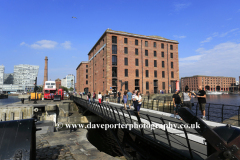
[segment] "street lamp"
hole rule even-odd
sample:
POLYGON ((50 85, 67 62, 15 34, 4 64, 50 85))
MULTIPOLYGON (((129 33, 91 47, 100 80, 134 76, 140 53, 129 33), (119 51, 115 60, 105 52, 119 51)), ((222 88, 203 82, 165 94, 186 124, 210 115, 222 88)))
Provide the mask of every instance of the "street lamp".
POLYGON ((73 78, 71 81, 71 86, 73 89, 73 78))

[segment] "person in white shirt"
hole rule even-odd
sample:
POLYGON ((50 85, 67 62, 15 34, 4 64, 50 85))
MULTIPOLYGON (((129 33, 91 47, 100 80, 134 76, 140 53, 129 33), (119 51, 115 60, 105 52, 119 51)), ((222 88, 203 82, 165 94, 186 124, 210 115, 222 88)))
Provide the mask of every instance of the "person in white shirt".
POLYGON ((98 97, 99 103, 101 104, 102 97, 101 92, 99 92, 98 97))
POLYGON ((135 99, 135 105, 134 106, 139 116, 140 109, 142 102, 142 98, 140 94, 140 91, 138 91, 134 99, 135 99), (136 108, 135 106, 136 104, 136 108))
POLYGON ((136 109, 137 103, 135 107, 135 98, 137 91, 134 90, 133 93, 132 98, 134 110, 136 111, 136 109))

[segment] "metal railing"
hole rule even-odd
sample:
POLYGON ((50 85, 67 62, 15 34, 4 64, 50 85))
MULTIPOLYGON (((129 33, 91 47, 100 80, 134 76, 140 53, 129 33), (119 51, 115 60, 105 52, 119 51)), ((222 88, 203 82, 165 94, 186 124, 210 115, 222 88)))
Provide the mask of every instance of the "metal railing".
MULTIPOLYGON (((195 159, 196 155, 197 154, 204 158, 207 158, 207 153, 202 152, 198 150, 198 147, 196 147, 196 144, 201 146, 206 147, 205 145, 192 141, 194 140, 189 140, 188 134, 199 136, 199 135, 194 129, 186 128, 182 127, 177 129, 177 132, 170 132, 168 127, 164 129, 160 128, 153 129, 147 128, 132 128, 130 131, 156 145, 160 145, 160 146, 170 150, 176 149, 180 152, 175 152, 182 156, 181 154, 182 150, 186 150, 188 155, 187 154, 188 159, 195 159), (190 145, 195 142, 195 149, 190 145)), ((109 104, 104 103, 100 104, 92 101, 89 103, 87 100, 76 97, 73 97, 74 102, 106 120, 112 124, 133 124, 131 125, 138 124, 142 125, 146 124, 151 124, 155 123, 163 125, 169 123, 173 123, 178 126, 183 125, 183 123, 174 121, 170 119, 164 119, 166 118, 145 114, 140 112, 140 118, 137 113, 132 111, 122 109, 109 104)), ((129 130, 128 126, 126 130, 129 130)))
MULTIPOLYGON (((230 123, 233 125, 240 126, 240 116, 239 118, 240 110, 240 106, 223 104, 207 103, 206 102, 205 110, 206 114, 206 119, 212 121, 223 123, 230 123)), ((192 110, 195 114, 196 112, 196 116, 202 116, 201 110, 199 110, 199 103, 197 102, 193 102, 194 106, 192 106, 192 110)))

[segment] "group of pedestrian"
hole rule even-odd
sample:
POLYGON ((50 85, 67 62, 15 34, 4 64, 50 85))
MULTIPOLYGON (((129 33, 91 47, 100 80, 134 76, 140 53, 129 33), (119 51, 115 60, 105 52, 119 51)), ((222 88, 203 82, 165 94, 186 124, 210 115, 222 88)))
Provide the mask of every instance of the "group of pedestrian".
POLYGON ((203 117, 202 115, 202 119, 206 120, 205 113, 206 97, 206 93, 202 88, 202 86, 199 86, 198 89, 199 91, 197 95, 196 93, 189 91, 188 85, 187 87, 186 85, 185 90, 182 94, 183 99, 183 103, 181 100, 181 96, 179 94, 179 90, 176 90, 175 94, 172 96, 173 100, 174 110, 174 118, 178 118, 180 120, 182 120, 183 119, 179 116, 177 117, 179 108, 182 106, 184 107, 188 107, 191 110, 192 105, 191 100, 192 95, 194 95, 197 99, 198 97, 199 110, 201 110, 203 117))

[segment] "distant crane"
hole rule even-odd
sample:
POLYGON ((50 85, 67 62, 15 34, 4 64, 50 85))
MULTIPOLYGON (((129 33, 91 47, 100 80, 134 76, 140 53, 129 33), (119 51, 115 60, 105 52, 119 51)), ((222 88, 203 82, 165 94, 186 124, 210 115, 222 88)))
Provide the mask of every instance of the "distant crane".
POLYGON ((77 20, 77 17, 73 17, 71 18, 76 18, 77 20))

